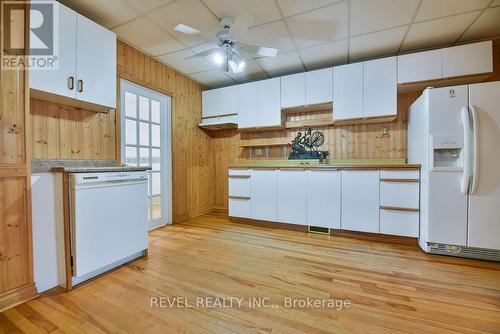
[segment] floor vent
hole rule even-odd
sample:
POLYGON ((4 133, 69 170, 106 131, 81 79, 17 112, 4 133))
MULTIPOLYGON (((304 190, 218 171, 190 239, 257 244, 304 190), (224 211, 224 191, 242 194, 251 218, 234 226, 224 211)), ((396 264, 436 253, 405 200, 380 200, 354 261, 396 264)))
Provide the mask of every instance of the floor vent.
POLYGON ((493 261, 500 261, 500 250, 487 249, 471 247, 463 246, 451 245, 443 244, 429 243, 430 253, 444 255, 461 257, 477 259, 493 261))
POLYGON ((313 226, 308 226, 308 232, 311 233, 321 234, 330 235, 330 230, 329 228, 313 226))

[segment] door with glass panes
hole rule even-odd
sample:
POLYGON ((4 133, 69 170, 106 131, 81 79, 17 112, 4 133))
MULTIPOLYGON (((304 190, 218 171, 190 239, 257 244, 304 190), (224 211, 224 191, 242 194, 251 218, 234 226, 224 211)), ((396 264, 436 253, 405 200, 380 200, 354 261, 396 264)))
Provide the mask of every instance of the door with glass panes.
POLYGON ((152 228, 169 223, 171 215, 171 154, 170 123, 170 97, 121 79, 121 137, 122 161, 131 166, 150 166, 148 194, 149 200, 149 227, 152 228))

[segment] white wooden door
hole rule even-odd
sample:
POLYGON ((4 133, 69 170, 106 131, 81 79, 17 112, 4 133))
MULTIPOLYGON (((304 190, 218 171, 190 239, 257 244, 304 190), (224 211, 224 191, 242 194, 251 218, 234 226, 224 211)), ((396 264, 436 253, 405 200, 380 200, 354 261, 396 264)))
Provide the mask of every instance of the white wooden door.
POLYGON ((236 114, 238 107, 238 99, 237 86, 236 85, 232 86, 225 87, 220 89, 220 115, 236 114))
POLYGON ((364 117, 372 117, 393 116, 397 115, 397 66, 396 57, 391 57, 364 62, 364 117))
POLYGON ((353 119, 359 119, 364 116, 363 107, 363 63, 356 63, 334 67, 333 100, 333 116, 335 121, 353 119))
POLYGON ((305 73, 299 73, 297 74, 289 75, 281 77, 281 107, 286 108, 300 106, 307 104, 305 100, 306 84, 305 73))
POLYGON ((309 105, 312 104, 325 103, 332 102, 333 92, 333 69, 331 68, 324 69, 306 72, 306 91, 305 104, 309 105))
POLYGON ((76 25, 77 13, 65 6, 57 2, 53 3, 59 7, 59 30, 58 28, 59 39, 58 70, 32 70, 29 76, 30 84, 30 88, 63 96, 72 98, 76 98, 76 81, 75 77, 76 65, 76 25))
POLYGON ((259 87, 258 82, 252 82, 250 83, 242 84, 237 86, 238 100, 237 98, 238 106, 238 128, 248 128, 257 127, 259 124, 259 112, 258 107, 259 91, 259 87))
POLYGON ((307 189, 307 174, 305 170, 292 170, 282 169, 277 172, 278 178, 278 203, 277 208, 278 222, 293 224, 306 225, 306 211, 307 189))
POLYGON ((406 83, 430 80, 439 79, 442 77, 442 49, 435 50, 404 55, 397 57, 398 67, 398 84, 406 83))
POLYGON ((307 225, 331 228, 340 229, 341 217, 341 172, 336 170, 308 170, 307 175, 307 225))
POLYGON ((489 73, 493 71, 493 59, 492 40, 483 42, 452 47, 443 49, 442 56, 442 67, 443 77, 451 77, 483 73, 489 73))
POLYGON ((215 89, 202 92, 202 117, 213 117, 221 114, 220 110, 221 94, 221 89, 215 89))
POLYGON ((80 15, 77 15, 77 30, 76 47, 77 51, 76 72, 76 97, 80 100, 111 108, 116 108, 116 60, 117 56, 116 51, 116 35, 110 31, 90 20, 80 15))
MULTIPOLYGON (((271 79, 263 80, 258 82, 258 99, 259 119, 258 126, 263 127, 272 127, 281 125, 281 118, 280 95, 280 78, 275 78, 271 79)), ((255 101, 251 104, 255 107, 255 101)))
POLYGON ((277 221, 277 170, 262 170, 256 169, 252 170, 251 185, 251 218, 255 219, 271 221, 277 221))
POLYGON ((342 171, 342 209, 341 228, 348 230, 377 233, 379 233, 379 170, 374 171, 342 171))

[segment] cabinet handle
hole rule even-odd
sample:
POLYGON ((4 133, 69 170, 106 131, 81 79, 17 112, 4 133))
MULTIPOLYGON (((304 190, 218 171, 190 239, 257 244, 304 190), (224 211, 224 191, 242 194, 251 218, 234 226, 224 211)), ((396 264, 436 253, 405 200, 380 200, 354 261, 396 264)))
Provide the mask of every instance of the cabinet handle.
POLYGON ((68 86, 69 90, 73 90, 74 88, 74 78, 75 77, 72 76, 68 77, 68 86))
POLYGON ((83 92, 83 80, 78 80, 78 92, 81 92, 79 93, 83 92))

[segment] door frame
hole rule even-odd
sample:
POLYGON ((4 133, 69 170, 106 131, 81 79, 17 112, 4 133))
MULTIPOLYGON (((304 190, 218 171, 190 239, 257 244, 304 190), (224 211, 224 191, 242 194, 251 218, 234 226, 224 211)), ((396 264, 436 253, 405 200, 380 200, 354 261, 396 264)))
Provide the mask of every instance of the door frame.
POLYGON ((119 114, 120 118, 120 159, 122 163, 125 156, 125 113, 121 106, 125 106, 125 94, 122 94, 123 89, 128 88, 134 91, 140 91, 140 94, 151 99, 162 100, 160 103, 165 102, 165 110, 162 108, 160 112, 161 116, 160 120, 161 134, 161 165, 166 168, 161 172, 163 176, 161 185, 162 199, 161 211, 162 219, 148 221, 148 228, 151 230, 163 226, 172 224, 173 210, 172 187, 172 121, 172 97, 164 93, 119 77, 120 83, 119 88, 120 110, 119 114), (164 138, 168 139, 166 145, 163 145, 164 138))

